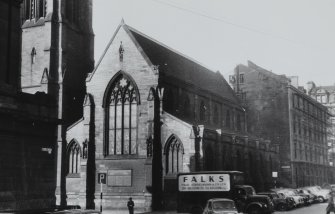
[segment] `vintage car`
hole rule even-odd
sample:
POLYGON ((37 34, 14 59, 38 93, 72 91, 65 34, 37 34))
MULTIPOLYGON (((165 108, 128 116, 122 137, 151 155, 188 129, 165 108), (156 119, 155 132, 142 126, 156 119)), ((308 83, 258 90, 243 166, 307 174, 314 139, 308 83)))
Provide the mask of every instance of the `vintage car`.
POLYGON ((318 203, 319 202, 321 203, 327 201, 329 199, 330 195, 329 196, 330 190, 324 189, 323 189, 319 186, 310 186, 308 187, 307 187, 302 188, 308 191, 308 192, 313 194, 317 196, 318 203))
POLYGON ((265 195, 269 197, 272 201, 274 205, 275 210, 282 211, 290 210, 291 209, 295 207, 294 199, 290 197, 284 197, 283 195, 279 195, 275 192, 259 192, 258 195, 265 195))
POLYGON ((310 201, 310 203, 314 203, 318 202, 317 196, 314 194, 305 189, 297 189, 297 192, 300 194, 304 194, 309 195, 310 201))
POLYGON ((208 200, 205 207, 203 211, 203 214, 236 214, 238 213, 237 209, 233 200, 225 198, 214 198, 208 200))
POLYGON ((303 197, 300 196, 295 194, 292 190, 288 189, 284 189, 282 188, 280 189, 273 189, 273 191, 274 191, 280 195, 284 197, 288 197, 293 199, 294 201, 295 207, 299 207, 304 205, 304 201, 303 197))

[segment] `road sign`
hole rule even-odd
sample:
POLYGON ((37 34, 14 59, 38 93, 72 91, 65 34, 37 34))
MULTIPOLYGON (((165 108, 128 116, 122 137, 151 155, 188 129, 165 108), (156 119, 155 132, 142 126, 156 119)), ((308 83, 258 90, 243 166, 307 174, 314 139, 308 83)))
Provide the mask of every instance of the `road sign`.
POLYGON ((98 173, 98 183, 101 184, 106 184, 107 178, 107 174, 105 173, 98 173))
POLYGON ((274 171, 272 173, 272 177, 275 178, 279 177, 278 176, 278 172, 274 171))

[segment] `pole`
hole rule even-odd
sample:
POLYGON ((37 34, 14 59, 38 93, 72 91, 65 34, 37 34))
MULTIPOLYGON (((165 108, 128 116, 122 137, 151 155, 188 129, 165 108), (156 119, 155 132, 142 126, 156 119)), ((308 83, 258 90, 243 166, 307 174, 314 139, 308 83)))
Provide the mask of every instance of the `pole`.
POLYGON ((100 182, 100 191, 101 189, 100 193, 101 192, 100 197, 101 201, 100 199, 100 212, 102 212, 102 200, 103 196, 102 189, 102 182, 100 182))

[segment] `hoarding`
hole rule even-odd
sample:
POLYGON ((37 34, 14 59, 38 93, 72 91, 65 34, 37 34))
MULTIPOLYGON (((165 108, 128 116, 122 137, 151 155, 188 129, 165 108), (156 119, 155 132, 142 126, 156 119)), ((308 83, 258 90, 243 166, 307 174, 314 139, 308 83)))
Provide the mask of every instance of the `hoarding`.
POLYGON ((190 192, 205 191, 203 192, 212 191, 230 191, 230 175, 228 174, 192 174, 184 175, 185 174, 178 176, 178 187, 179 191, 185 192, 192 191, 190 192))

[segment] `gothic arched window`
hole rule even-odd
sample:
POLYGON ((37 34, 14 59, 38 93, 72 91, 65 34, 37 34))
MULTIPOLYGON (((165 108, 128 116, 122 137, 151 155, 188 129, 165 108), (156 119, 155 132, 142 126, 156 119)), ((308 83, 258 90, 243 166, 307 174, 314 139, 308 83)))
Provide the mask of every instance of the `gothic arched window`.
POLYGON ((163 109, 168 112, 171 113, 175 112, 174 111, 174 109, 175 103, 174 105, 175 100, 174 99, 174 95, 172 90, 167 90, 166 95, 163 96, 163 109))
POLYGON ((200 106, 200 121, 204 121, 202 122, 206 121, 206 107, 204 101, 201 101, 200 106))
POLYGON ((165 170, 166 174, 175 174, 179 172, 182 172, 183 164, 183 158, 184 150, 183 145, 179 139, 174 136, 171 136, 167 142, 165 148, 166 165, 165 170))
POLYGON ((107 94, 105 94, 104 103, 105 111, 106 115, 105 120, 105 155, 121 155, 136 154, 137 125, 137 116, 138 110, 137 108, 139 100, 137 87, 131 78, 127 75, 122 73, 113 78, 107 90, 107 94))
POLYGON ((219 115, 220 117, 218 107, 216 104, 214 107, 213 118, 213 120, 214 124, 218 124, 219 120, 219 115))
POLYGON ((216 169, 215 168, 214 153, 212 147, 209 145, 208 145, 205 150, 205 156, 204 154, 205 162, 205 170, 211 171, 216 169))
POLYGON ((185 117, 188 118, 192 117, 191 116, 191 109, 190 100, 188 95, 185 95, 184 100, 184 107, 183 105, 184 112, 183 112, 185 117))
POLYGON ((68 174, 76 174, 80 173, 80 159, 81 153, 80 146, 75 140, 71 141, 69 145, 67 150, 68 166, 68 174))
POLYGON ((227 110, 226 113, 226 127, 230 128, 231 124, 231 122, 230 119, 231 121, 230 116, 230 110, 227 110))
POLYGON ((46 0, 25 0, 23 3, 23 8, 22 8, 24 15, 23 13, 23 17, 25 20, 34 19, 38 19, 46 16, 46 0))

